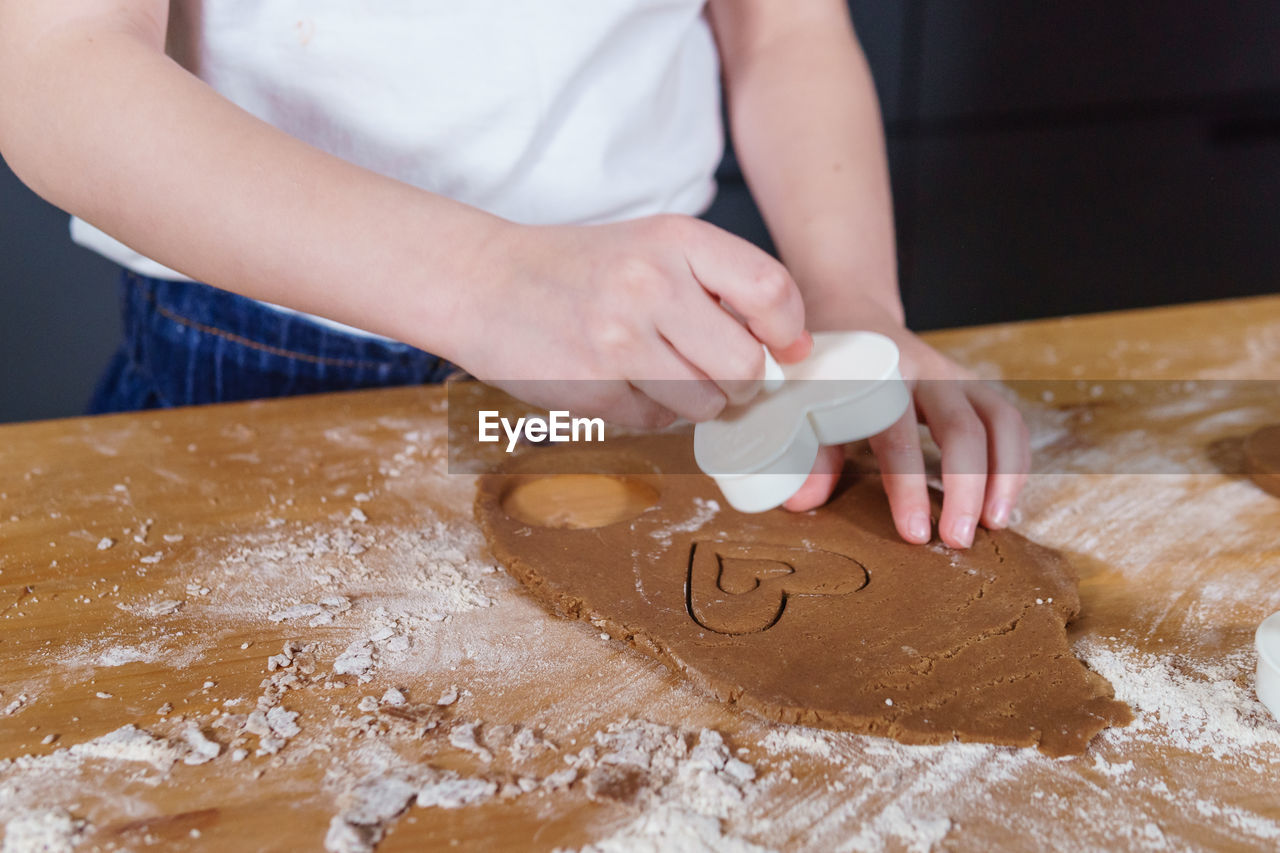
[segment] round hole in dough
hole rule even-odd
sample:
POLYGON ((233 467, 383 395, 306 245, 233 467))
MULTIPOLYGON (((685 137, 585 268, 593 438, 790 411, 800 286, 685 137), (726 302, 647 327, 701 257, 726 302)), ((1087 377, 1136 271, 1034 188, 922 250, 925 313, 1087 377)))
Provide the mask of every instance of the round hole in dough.
POLYGON ((542 527, 584 529, 603 527, 633 518, 656 504, 659 498, 659 492, 645 481, 630 477, 595 474, 563 474, 535 478, 518 483, 506 493, 502 500, 503 510, 512 517, 526 524, 542 527))

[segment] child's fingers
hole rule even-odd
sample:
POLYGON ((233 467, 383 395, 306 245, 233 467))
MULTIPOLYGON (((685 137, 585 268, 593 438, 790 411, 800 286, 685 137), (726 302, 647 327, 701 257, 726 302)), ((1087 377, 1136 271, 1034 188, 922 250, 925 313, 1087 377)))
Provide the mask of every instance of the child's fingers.
POLYGON ((1013 507, 1026 480, 1026 474, 1006 474, 993 472, 989 477, 986 487, 987 497, 982 515, 982 524, 990 530, 1004 529, 1010 522, 1013 507))
POLYGON ((804 331, 791 345, 781 350, 771 350, 777 361, 783 364, 793 364, 804 360, 811 354, 814 346, 813 338, 810 332, 804 331))
POLYGON ((699 289, 686 304, 676 306, 659 320, 658 330, 680 356, 717 385, 730 402, 736 405, 748 402, 759 391, 764 371, 764 353, 759 341, 711 297, 699 289))
POLYGON ((909 406, 901 418, 887 430, 871 438, 869 444, 879 462, 883 483, 897 530, 905 541, 917 544, 927 543, 932 537, 931 509, 916 415, 913 407, 909 406))
POLYGON ((784 509, 795 512, 803 512, 820 506, 828 500, 833 492, 843 469, 844 455, 842 448, 834 446, 825 446, 820 448, 813 469, 808 478, 799 491, 784 503, 784 509))
POLYGON ((1008 526, 1013 507, 1030 471, 1031 460, 1029 434, 1021 413, 994 389, 980 382, 971 389, 970 398, 987 431, 990 470, 982 523, 990 529, 998 529, 1008 526))
POLYGON ((916 398, 919 409, 942 453, 943 508, 939 522, 939 535, 949 547, 966 548, 971 546, 983 508, 987 477, 987 431, 964 391, 962 381, 922 381, 917 388, 916 398))
POLYGON ((717 416, 725 407, 727 400, 720 388, 660 338, 645 375, 664 377, 660 379, 642 379, 632 380, 631 385, 663 407, 695 423, 709 420, 717 416))
POLYGON ((618 398, 609 410, 602 415, 607 421, 618 425, 646 429, 660 429, 671 425, 677 418, 675 413, 654 401, 637 389, 630 388, 629 393, 618 398))
POLYGON ((722 300, 743 318, 754 336, 773 350, 786 350, 804 331, 804 307, 799 288, 781 263, 750 243, 719 229, 700 223, 703 227, 685 243, 687 259, 691 273, 701 286, 722 300))
POLYGON ((621 426, 649 429, 664 428, 677 419, 674 413, 628 383, 620 380, 568 380, 562 383, 550 383, 535 381, 499 383, 503 389, 520 399, 550 408, 567 408, 575 413, 601 417, 611 423, 621 426), (559 387, 550 394, 549 385, 559 387))

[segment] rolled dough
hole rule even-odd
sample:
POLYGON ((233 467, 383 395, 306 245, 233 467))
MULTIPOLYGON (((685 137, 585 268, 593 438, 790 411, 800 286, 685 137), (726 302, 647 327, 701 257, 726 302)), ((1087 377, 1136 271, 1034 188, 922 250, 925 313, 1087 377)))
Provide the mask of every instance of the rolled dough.
POLYGON ((669 434, 614 441, 610 455, 577 448, 518 457, 503 471, 480 477, 475 512, 495 555, 540 601, 560 614, 588 621, 660 661, 720 699, 778 721, 887 736, 920 745, 957 740, 1037 747, 1049 755, 1079 754, 1098 731, 1133 719, 1108 682, 1072 656, 1064 628, 1080 609, 1074 574, 1062 556, 1012 533, 980 531, 969 551, 906 544, 896 535, 880 483, 872 476, 845 479, 829 504, 811 513, 793 514, 780 509, 749 516, 715 504, 718 494, 712 479, 699 475, 660 473, 693 470, 689 436, 669 434), (602 495, 616 494, 620 479, 651 487, 657 503, 604 526, 567 526, 560 506, 545 526, 509 514, 503 505, 514 491, 551 490, 572 452, 572 471, 598 470, 602 495), (610 475, 624 465, 640 474, 610 475))
POLYGON ((1280 424, 1260 428, 1244 441, 1244 452, 1246 467, 1250 476, 1259 487, 1270 494, 1280 497, 1280 424))

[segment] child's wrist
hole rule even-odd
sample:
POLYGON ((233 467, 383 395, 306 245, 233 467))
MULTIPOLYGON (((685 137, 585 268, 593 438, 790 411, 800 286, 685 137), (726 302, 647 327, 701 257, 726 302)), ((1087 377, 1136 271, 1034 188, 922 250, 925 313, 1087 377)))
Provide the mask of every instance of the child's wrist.
POLYGON ((488 346, 496 331, 486 321, 494 314, 495 300, 508 298, 518 263, 518 242, 527 227, 486 215, 469 225, 456 244, 448 250, 448 261, 444 264, 419 263, 414 272, 404 279, 411 283, 404 293, 399 315, 405 328, 401 339, 466 368, 477 347, 488 346))

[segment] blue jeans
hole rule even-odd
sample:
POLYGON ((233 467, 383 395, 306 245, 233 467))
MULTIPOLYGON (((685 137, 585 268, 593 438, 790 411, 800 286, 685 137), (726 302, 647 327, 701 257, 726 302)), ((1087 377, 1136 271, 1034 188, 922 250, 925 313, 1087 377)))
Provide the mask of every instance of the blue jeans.
POLYGON ((377 387, 441 382, 457 369, 441 358, 403 344, 343 333, 301 317, 274 310, 243 297, 202 284, 149 278, 125 270, 121 282, 125 339, 97 386, 88 413, 95 414, 377 387))

